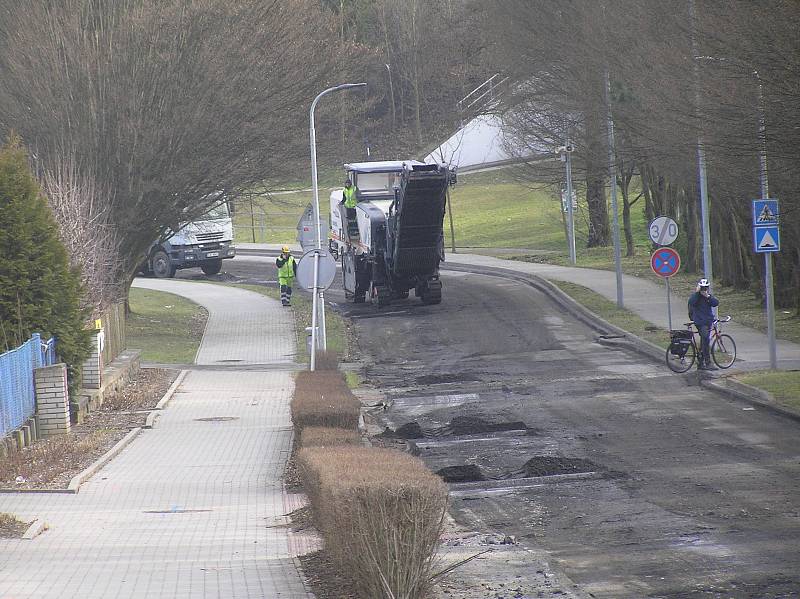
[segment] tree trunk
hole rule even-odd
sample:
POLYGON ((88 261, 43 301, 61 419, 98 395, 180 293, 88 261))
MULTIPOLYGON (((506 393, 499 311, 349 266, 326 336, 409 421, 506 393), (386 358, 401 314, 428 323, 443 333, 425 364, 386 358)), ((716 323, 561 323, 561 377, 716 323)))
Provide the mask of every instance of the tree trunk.
MULTIPOLYGON (((609 217, 605 191, 605 175, 606 165, 604 161, 601 105, 597 104, 589 107, 585 112, 586 136, 585 166, 586 170, 586 198, 589 218, 587 248, 609 246, 609 217)), ((602 93, 597 96, 602 98, 602 93)))

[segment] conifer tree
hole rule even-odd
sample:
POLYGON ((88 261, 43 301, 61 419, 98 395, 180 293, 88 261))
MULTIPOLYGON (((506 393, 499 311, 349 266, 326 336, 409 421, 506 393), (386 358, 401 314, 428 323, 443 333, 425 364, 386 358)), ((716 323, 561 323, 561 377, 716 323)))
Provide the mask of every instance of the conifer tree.
POLYGON ((19 138, 12 136, 6 145, 0 148, 0 352, 13 349, 27 340, 32 333, 39 332, 45 339, 51 335, 56 336, 58 356, 67 364, 71 385, 77 384, 80 366, 89 354, 89 334, 84 325, 85 315, 81 313, 79 300, 81 291, 79 273, 70 268, 66 252, 58 236, 57 225, 35 178, 28 165, 27 156, 19 138))

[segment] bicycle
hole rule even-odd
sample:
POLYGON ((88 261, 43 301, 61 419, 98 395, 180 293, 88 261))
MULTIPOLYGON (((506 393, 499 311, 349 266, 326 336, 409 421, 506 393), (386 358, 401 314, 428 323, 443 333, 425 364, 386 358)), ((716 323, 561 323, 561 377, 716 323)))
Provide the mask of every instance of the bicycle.
MULTIPOLYGON (((694 336, 699 333, 694 322, 685 323, 686 330, 670 330, 670 344, 666 351, 666 364, 673 372, 680 373, 688 371, 694 364, 699 352, 699 345, 694 336)), ((731 321, 731 316, 727 316, 723 319, 715 319, 710 329, 710 356, 714 363, 721 369, 726 369, 732 366, 736 358, 736 345, 734 340, 731 336, 720 331, 720 324, 731 321)))

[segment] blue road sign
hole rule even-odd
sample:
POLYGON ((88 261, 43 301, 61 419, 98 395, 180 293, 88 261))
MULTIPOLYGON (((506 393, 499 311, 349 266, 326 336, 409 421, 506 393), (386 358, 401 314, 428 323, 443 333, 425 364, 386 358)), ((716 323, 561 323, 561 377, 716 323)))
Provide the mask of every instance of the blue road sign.
POLYGON ((753 227, 768 226, 777 226, 779 214, 778 200, 774 199, 764 199, 760 200, 753 200, 752 204, 753 208, 753 227))
POLYGON ((764 226, 754 227, 754 247, 756 253, 780 252, 780 242, 779 227, 775 225, 773 226, 764 226))

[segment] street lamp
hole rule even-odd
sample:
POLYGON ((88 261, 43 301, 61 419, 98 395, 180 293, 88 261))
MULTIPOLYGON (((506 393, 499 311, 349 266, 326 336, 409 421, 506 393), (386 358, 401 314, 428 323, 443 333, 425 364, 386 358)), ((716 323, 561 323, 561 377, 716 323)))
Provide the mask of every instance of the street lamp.
POLYGON ((317 325, 319 321, 322 335, 322 350, 327 350, 325 323, 324 292, 319 289, 319 263, 322 246, 322 238, 318 190, 318 181, 314 116, 315 109, 318 101, 327 94, 341 90, 366 86, 366 83, 341 84, 327 89, 316 96, 311 105, 309 113, 310 121, 310 140, 314 209, 317 233, 316 237, 317 247, 314 262, 314 280, 312 306, 312 337, 310 363, 310 370, 314 371, 316 364, 316 354, 318 338, 317 333, 317 325))
POLYGON ((574 147, 567 137, 564 146, 560 146, 556 149, 556 153, 560 155, 560 160, 565 163, 565 167, 568 229, 567 233, 568 237, 568 247, 571 266, 576 264, 576 245, 575 236, 574 215, 572 177, 572 167, 571 156, 574 150, 574 147))

